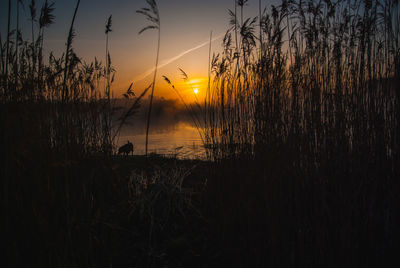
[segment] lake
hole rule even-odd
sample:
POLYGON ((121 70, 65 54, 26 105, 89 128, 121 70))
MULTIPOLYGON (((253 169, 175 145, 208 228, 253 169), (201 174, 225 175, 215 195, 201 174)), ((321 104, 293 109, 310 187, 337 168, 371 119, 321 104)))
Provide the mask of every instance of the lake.
MULTIPOLYGON (((148 149, 148 153, 154 153, 169 156, 175 156, 181 159, 205 159, 206 155, 205 149, 198 130, 194 127, 187 123, 181 122, 172 126, 165 127, 155 126, 150 126, 148 149)), ((134 144, 134 155, 145 155, 145 132, 143 131, 136 133, 133 129, 130 131, 129 127, 125 127, 116 143, 118 147, 127 143, 128 140, 134 144)))

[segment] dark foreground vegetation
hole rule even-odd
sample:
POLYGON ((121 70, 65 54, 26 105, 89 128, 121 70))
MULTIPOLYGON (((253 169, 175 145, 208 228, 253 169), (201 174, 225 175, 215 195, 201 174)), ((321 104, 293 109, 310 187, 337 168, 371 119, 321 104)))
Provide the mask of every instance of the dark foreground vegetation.
POLYGON ((231 27, 223 40, 223 52, 213 57, 211 66, 214 76, 206 103, 209 108, 206 119, 206 141, 213 145, 212 156, 221 160, 221 166, 207 189, 213 198, 218 239, 228 261, 245 267, 250 262, 258 266, 287 267, 364 267, 389 266, 392 262, 399 263, 395 256, 400 240, 399 224, 400 220, 399 190, 400 164, 400 14, 398 1, 282 1, 280 6, 271 6, 271 12, 265 13, 260 6, 260 20, 242 18, 245 1, 237 1, 238 5, 231 12, 231 27))
MULTIPOLYGON (((204 111, 195 115, 198 125, 205 126, 203 134, 210 161, 179 161, 150 155, 146 157, 115 156, 114 139, 127 119, 135 113, 142 98, 150 88, 153 96, 155 82, 125 111, 116 110, 112 98, 113 69, 108 51, 108 36, 111 31, 111 16, 107 22, 105 34, 106 54, 105 67, 97 59, 92 63, 84 63, 73 51, 74 20, 80 5, 78 0, 67 42, 66 52, 59 59, 51 55, 44 60, 45 30, 53 21, 53 6, 46 1, 37 17, 34 0, 30 5, 32 36, 30 41, 25 41, 17 29, 0 40, 1 162, 1 245, 2 263, 7 267, 197 267, 224 266, 247 267, 397 267, 399 260, 396 255, 400 240, 400 121, 400 18, 398 0, 366 1, 327 1, 282 1, 281 5, 264 10, 261 1, 259 18, 244 18, 243 13, 247 1, 236 1, 230 13, 230 27, 223 41, 223 52, 213 57, 209 68, 213 73, 205 103, 197 106, 204 111), (113 122, 117 111, 121 114, 117 123, 113 122)), ((148 0, 149 8, 140 10, 160 28, 160 16, 155 1, 148 0)), ((130 86, 124 97, 131 99, 134 95, 130 86)))

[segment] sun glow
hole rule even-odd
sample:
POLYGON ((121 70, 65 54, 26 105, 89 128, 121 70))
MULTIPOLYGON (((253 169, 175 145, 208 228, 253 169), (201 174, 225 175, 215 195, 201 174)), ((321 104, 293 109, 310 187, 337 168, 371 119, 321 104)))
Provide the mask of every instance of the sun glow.
POLYGON ((194 84, 203 83, 204 78, 194 78, 196 79, 191 79, 188 83, 192 85, 194 84))
POLYGON ((189 103, 202 101, 207 87, 207 78, 201 77, 196 77, 187 80, 179 81, 176 87, 181 89, 182 96, 184 97, 185 101, 189 102, 189 103))

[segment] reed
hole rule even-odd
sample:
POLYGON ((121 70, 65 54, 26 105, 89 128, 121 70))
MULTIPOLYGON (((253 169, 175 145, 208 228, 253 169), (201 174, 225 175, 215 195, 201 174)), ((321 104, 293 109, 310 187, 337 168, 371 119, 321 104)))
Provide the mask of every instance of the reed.
POLYGON ((220 234, 219 241, 230 250, 236 250, 242 254, 239 258, 243 263, 255 261, 258 265, 307 266, 307 258, 311 258, 316 266, 336 265, 343 266, 359 265, 364 262, 358 257, 337 261, 334 256, 342 254, 344 245, 355 256, 367 256, 371 263, 388 262, 395 247, 391 241, 383 238, 390 234, 398 238, 397 230, 385 226, 394 226, 397 205, 392 205, 397 199, 394 195, 382 197, 382 193, 393 187, 393 193, 399 190, 396 180, 399 170, 396 164, 399 160, 399 95, 397 90, 399 83, 399 29, 398 1, 284 1, 278 6, 273 6, 256 18, 242 18, 244 6, 238 2, 239 15, 230 11, 230 22, 234 24, 226 33, 223 43, 223 52, 214 56, 212 62, 213 79, 211 87, 211 96, 206 107, 214 107, 207 110, 207 147, 213 159, 223 165, 209 189, 213 201, 219 209, 213 210, 218 222, 215 227, 220 234), (242 246, 233 244, 237 230, 241 230, 242 246), (378 216, 388 210, 393 220, 385 220, 378 216), (355 230, 362 230, 361 236, 368 237, 365 241, 354 234, 355 230), (380 257, 375 254, 378 249, 389 249, 380 257), (238 28, 237 43, 232 40, 238 28), (256 26, 262 35, 256 38, 256 26), (374 248, 370 246, 378 240, 380 244, 374 248), (369 235, 372 230, 380 230, 374 235, 369 235), (334 232, 342 236, 341 240, 336 238, 334 232), (369 214, 366 207, 375 211, 369 214), (294 256, 290 260, 284 256, 294 256))
MULTIPOLYGON (((179 98, 180 100, 184 105, 187 111, 188 111, 192 121, 203 143, 204 143, 205 139, 204 141, 203 121, 201 117, 203 116, 204 112, 197 98, 195 96, 195 101, 194 103, 190 103, 188 104, 179 92, 179 91, 171 81, 168 77, 164 76, 163 77, 166 82, 175 92, 179 98)), ((185 71, 179 68, 183 76, 183 79, 186 83, 189 79, 189 78, 185 71)), ((190 86, 192 85, 188 85, 186 86, 190 86)))
POLYGON ((160 45, 161 37, 160 39, 161 30, 161 26, 159 13, 156 1, 154 0, 146 0, 146 1, 150 8, 142 8, 136 12, 145 16, 147 20, 151 22, 151 24, 145 27, 139 31, 139 34, 151 29, 156 29, 158 34, 157 44, 156 57, 154 74, 153 78, 153 82, 151 86, 150 102, 149 107, 147 118, 146 134, 145 149, 145 153, 147 156, 148 148, 148 138, 150 125, 152 106, 155 86, 156 82, 159 57, 160 45))
MULTIPOLYGON (((77 1, 67 40, 66 53, 58 58, 52 53, 44 54, 45 36, 45 29, 54 22, 54 4, 45 0, 38 18, 36 14, 36 2, 30 1, 30 17, 32 36, 30 40, 24 40, 20 33, 19 24, 14 31, 8 25, 7 40, 0 40, 1 59, 0 70, 0 143, 1 150, 0 159, 2 214, 1 228, 4 245, 14 245, 1 249, 5 255, 4 264, 9 267, 29 265, 36 266, 73 266, 78 263, 87 266, 94 261, 96 255, 89 248, 96 247, 89 230, 93 230, 91 220, 99 221, 98 217, 93 217, 95 210, 104 209, 104 195, 98 199, 96 196, 113 174, 101 175, 96 173, 102 161, 109 161, 119 129, 110 123, 117 107, 113 107, 111 88, 115 71, 112 64, 106 37, 107 57, 105 66, 95 58, 93 62, 86 63, 75 52, 73 47, 74 29, 74 22, 77 15, 80 1, 77 1), (76 223, 85 229, 77 239, 76 223), (79 243, 87 249, 80 248, 79 243)), ((111 19, 106 28, 106 35, 111 29, 111 19)), ((8 21, 13 16, 10 7, 8 21)), ((112 170, 108 165, 103 172, 112 170)), ((19 7, 16 11, 19 21, 19 7)))
MULTIPOLYGON (((300 128, 303 133, 318 131, 317 136, 325 135, 339 116, 352 117, 351 113, 356 113, 354 106, 350 107, 349 101, 353 100, 364 104, 356 109, 364 109, 367 115, 373 111, 369 105, 378 105, 366 102, 383 86, 392 88, 397 78, 396 65, 398 36, 394 34, 398 27, 391 23, 397 19, 393 14, 388 15, 386 5, 396 9, 397 2, 366 4, 362 12, 354 7, 363 6, 362 2, 346 3, 340 1, 335 4, 328 2, 324 3, 285 1, 279 7, 272 7, 270 16, 264 12, 261 19, 257 18, 240 19, 240 37, 236 46, 232 42, 232 34, 235 30, 236 26, 227 31, 223 42, 224 52, 213 57, 212 66, 214 77, 211 98, 208 104, 219 109, 212 109, 213 114, 208 115, 210 123, 209 128, 214 134, 212 139, 217 143, 249 145, 250 155, 256 155, 253 148, 258 142, 263 145, 274 136, 284 140, 300 128), (259 26, 261 35, 258 39, 260 43, 256 45, 255 27, 256 19, 260 20, 259 26), (233 124, 237 133, 232 132, 233 124), (356 20, 362 20, 358 25, 356 20)), ((230 18, 231 23, 235 23, 238 19, 230 18)), ((239 6, 242 11, 244 5, 241 1, 239 6)), ((314 144, 319 148, 320 144, 314 144)))
MULTIPOLYGON (((147 0, 149 7, 137 11, 153 23, 141 30, 158 29, 158 46, 153 82, 139 96, 135 95, 132 82, 124 95, 126 99, 134 98, 132 105, 121 112, 117 121, 112 98, 113 68, 109 51, 110 15, 105 28, 105 66, 95 58, 90 64, 82 60, 73 50, 74 22, 79 6, 78 0, 69 31, 65 54, 58 58, 51 54, 44 56, 44 31, 54 20, 52 3, 45 1, 37 24, 35 0, 29 5, 33 40, 13 43, 14 38, 22 37, 8 25, 6 40, 0 40, 1 59, 0 70, 0 167, 3 218, 1 224, 6 266, 104 266, 188 266, 199 265, 273 267, 363 267, 389 266, 398 261, 397 248, 400 237, 399 227, 400 99, 400 17, 398 1, 341 0, 337 1, 283 0, 280 5, 264 9, 258 1, 259 17, 245 18, 246 1, 235 1, 223 43, 222 53, 211 56, 211 35, 209 84, 204 105, 185 103, 198 129, 202 130, 204 141, 212 162, 198 163, 201 173, 193 179, 193 162, 183 163, 173 159, 139 158, 110 158, 114 141, 124 124, 137 110, 143 97, 151 90, 146 139, 149 133, 151 109, 157 72, 160 43, 160 21, 156 1, 147 0)), ((168 84, 179 93, 169 78, 163 77, 168 84)), ((13 17, 9 0, 8 22, 13 17)))
MULTIPOLYGON (((7 32, 6 47, 5 64, 5 69, 4 73, 7 78, 8 75, 8 66, 9 60, 8 62, 9 57, 9 53, 10 37, 10 29, 11 11, 11 0, 9 0, 8 3, 8 15, 7 32)), ((6 81, 6 88, 8 85, 8 81, 6 81)))

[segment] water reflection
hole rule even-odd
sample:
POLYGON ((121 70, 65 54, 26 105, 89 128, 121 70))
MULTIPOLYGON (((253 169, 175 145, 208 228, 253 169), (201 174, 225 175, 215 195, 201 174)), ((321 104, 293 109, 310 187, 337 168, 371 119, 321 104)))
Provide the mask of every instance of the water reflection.
MULTIPOLYGON (((150 132, 149 137, 148 152, 169 156, 175 156, 181 159, 205 159, 205 149, 198 131, 196 128, 186 123, 181 122, 175 125, 165 128, 153 128, 154 130, 150 132)), ((128 140, 132 142, 135 148, 134 153, 136 155, 145 155, 145 134, 143 133, 135 134, 135 131, 129 131, 129 129, 125 129, 121 134, 116 145, 121 146, 127 143, 128 140)))

